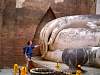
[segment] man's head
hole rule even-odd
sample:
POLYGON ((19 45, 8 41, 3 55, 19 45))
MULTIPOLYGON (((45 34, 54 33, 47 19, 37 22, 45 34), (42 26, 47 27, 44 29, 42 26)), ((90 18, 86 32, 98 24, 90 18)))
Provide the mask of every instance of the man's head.
POLYGON ((28 45, 32 45, 32 41, 31 40, 27 42, 28 45))

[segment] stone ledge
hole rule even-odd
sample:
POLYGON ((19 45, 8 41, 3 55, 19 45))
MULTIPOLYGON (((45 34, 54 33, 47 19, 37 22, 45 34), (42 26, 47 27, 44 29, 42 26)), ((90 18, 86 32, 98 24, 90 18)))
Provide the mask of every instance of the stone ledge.
MULTIPOLYGON (((42 58, 38 56, 39 57, 34 57, 32 58, 33 64, 36 65, 36 64, 41 66, 37 66, 40 67, 43 67, 56 70, 56 66, 55 68, 56 64, 56 62, 47 61, 42 59, 42 58)), ((61 68, 62 71, 68 69, 68 66, 64 65, 66 64, 60 63, 61 65, 60 64, 61 68)), ((35 66, 35 67, 36 67, 36 66, 35 66)))
MULTIPOLYGON (((40 56, 35 56, 37 57, 32 57, 32 59, 34 67, 38 67, 39 68, 40 67, 52 69, 56 70, 56 66, 55 68, 56 64, 56 62, 47 61, 42 59, 40 56)), ((96 68, 84 66, 82 66, 82 69, 86 70, 87 72, 82 75, 92 75, 90 74, 95 75, 100 75, 100 68, 96 68)), ((68 66, 62 63, 60 63, 61 65, 61 71, 64 71, 68 69, 68 66)))

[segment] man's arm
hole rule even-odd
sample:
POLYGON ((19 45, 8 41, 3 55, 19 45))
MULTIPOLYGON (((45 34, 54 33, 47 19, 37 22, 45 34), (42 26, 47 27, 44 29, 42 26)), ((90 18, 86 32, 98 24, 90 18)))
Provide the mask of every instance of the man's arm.
POLYGON ((35 48, 40 46, 41 45, 36 45, 34 46, 35 48))
POLYGON ((41 45, 32 45, 32 49, 40 46, 41 45))

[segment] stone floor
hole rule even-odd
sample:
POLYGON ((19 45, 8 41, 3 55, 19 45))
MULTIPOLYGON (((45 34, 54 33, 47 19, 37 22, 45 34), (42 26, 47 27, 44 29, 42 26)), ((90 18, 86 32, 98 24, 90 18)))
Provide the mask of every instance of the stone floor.
MULTIPOLYGON (((84 74, 81 75, 100 75, 100 70, 95 69, 91 68, 92 69, 88 70, 89 71, 84 74), (93 70, 94 70, 94 71, 93 72, 93 70)), ((13 73, 13 69, 1 69, 0 74, 1 75, 15 75, 13 73)), ((15 74, 18 75, 20 74, 15 74)), ((31 74, 26 74, 29 75, 31 74)))
POLYGON ((13 73, 12 69, 1 69, 0 74, 1 75, 13 75, 13 73))
MULTIPOLYGON (((0 75, 15 75, 13 73, 13 69, 0 69, 0 75)), ((18 75, 19 75, 19 73, 15 74, 18 75)), ((31 74, 26 74, 29 75, 31 74)))

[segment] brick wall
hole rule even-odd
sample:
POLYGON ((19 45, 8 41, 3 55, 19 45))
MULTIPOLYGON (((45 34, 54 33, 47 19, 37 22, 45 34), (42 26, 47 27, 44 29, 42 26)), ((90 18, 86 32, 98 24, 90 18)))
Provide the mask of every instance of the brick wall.
POLYGON ((0 0, 0 68, 4 67, 3 66, 2 64, 3 64, 2 60, 3 62, 2 57, 2 53, 1 46, 1 42, 2 38, 1 40, 2 36, 1 38, 2 30, 2 22, 3 18, 2 15, 3 17, 2 13, 4 8, 4 1, 2 0, 0 0))
MULTIPOLYGON (((24 45, 25 45, 27 41, 32 39, 34 35, 37 24, 34 21, 34 19, 32 15, 33 14, 32 11, 26 8, 22 8, 18 9, 15 8, 16 3, 15 0, 6 0, 4 3, 5 7, 4 5, 4 9, 1 10, 3 10, 0 14, 0 67, 6 68, 9 67, 13 67, 13 64, 16 63, 20 65, 26 64, 25 63, 25 57, 23 55, 23 51, 22 49, 24 45)), ((0 7, 3 8, 3 6, 0 7)))
POLYGON ((16 18, 15 12, 16 14, 15 5, 16 1, 14 0, 4 0, 4 8, 2 14, 2 25, 1 40, 1 49, 0 50, 2 54, 0 55, 2 58, 1 57, 2 61, 1 60, 2 64, 0 64, 4 67, 12 66, 15 62, 16 63, 14 56, 15 58, 14 54, 15 56, 14 43, 15 28, 15 16, 16 18))
POLYGON ((2 61, 2 57, 1 54, 2 56, 1 45, 1 33, 2 29, 1 31, 2 27, 1 29, 2 21, 2 14, 0 12, 0 60, 1 58, 0 63, 0 69, 2 66, 1 67, 2 61))

